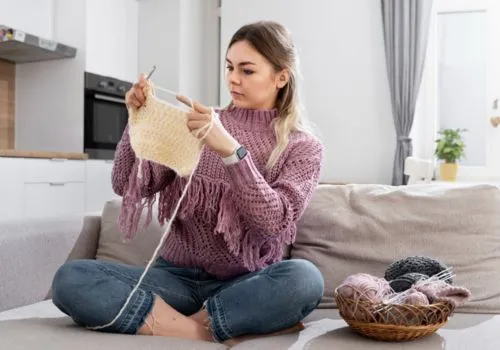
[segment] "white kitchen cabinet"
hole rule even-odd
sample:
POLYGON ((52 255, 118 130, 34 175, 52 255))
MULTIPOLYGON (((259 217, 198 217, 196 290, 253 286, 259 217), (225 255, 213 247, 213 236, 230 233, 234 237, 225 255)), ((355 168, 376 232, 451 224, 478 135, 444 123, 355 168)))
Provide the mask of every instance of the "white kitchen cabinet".
POLYGON ((0 221, 10 219, 21 217, 23 216, 24 196, 24 183, 21 176, 25 172, 24 165, 26 165, 24 159, 16 158, 0 158, 0 221))
POLYGON ((100 211, 102 210, 106 201, 119 197, 114 192, 112 188, 111 178, 113 165, 113 161, 99 160, 86 160, 86 196, 85 209, 87 212, 100 211))
POLYGON ((85 212, 85 161, 76 160, 46 159, 16 158, 0 158, 0 220, 7 219, 46 216, 55 216, 63 214, 73 214, 85 212))
POLYGON ((18 218, 43 217, 77 214, 87 212, 101 211, 108 200, 120 198, 112 189, 111 177, 113 165, 113 161, 103 160, 77 160, 14 158, 0 157, 0 221, 18 218))
POLYGON ((86 0, 86 70, 93 73, 112 77, 128 81, 136 81, 138 74, 138 18, 139 2, 136 0, 86 0))
POLYGON ((25 217, 45 217, 83 213, 85 210, 84 206, 85 186, 85 182, 44 182, 40 183, 24 183, 24 213, 25 217))
POLYGON ((14 1, 10 0, 0 0, 0 24, 5 25, 32 34, 48 39, 52 39, 53 19, 54 4, 53 0, 18 0, 14 1))

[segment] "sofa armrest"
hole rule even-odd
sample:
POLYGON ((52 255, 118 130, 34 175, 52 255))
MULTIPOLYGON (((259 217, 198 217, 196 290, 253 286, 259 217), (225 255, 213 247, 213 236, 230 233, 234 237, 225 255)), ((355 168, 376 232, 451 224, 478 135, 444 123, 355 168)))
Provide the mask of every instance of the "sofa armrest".
POLYGON ((0 222, 0 311, 18 307, 41 301, 46 298, 56 271, 65 261, 74 259, 89 258, 94 258, 96 253, 100 228, 100 214, 84 214, 71 216, 47 218, 17 219, 0 222))

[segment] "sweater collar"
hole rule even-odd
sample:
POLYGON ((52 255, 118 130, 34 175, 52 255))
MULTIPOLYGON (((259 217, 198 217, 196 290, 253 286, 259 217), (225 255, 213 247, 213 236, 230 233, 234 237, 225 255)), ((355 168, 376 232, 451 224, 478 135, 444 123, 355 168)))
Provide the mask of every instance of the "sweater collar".
POLYGON ((273 119, 278 116, 278 111, 276 108, 270 109, 254 109, 238 107, 233 106, 228 109, 225 113, 227 117, 231 119, 239 125, 243 126, 248 127, 254 130, 257 129, 267 129, 270 125, 273 119))

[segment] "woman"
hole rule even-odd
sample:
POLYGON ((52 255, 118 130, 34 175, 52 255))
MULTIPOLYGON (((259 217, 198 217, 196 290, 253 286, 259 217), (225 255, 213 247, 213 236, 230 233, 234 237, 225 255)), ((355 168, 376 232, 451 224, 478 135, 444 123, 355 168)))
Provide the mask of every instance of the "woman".
MULTIPOLYGON (((177 215, 161 255, 119 319, 104 331, 132 334, 161 335, 229 343, 237 342, 242 336, 265 334, 296 329, 302 319, 317 306, 323 294, 324 284, 321 273, 311 262, 297 259, 281 261, 284 245, 294 242, 297 221, 305 209, 318 181, 323 157, 323 146, 307 131, 305 121, 299 111, 296 70, 296 52, 287 31, 276 22, 259 22, 244 26, 235 33, 227 49, 227 84, 232 96, 232 104, 219 112, 221 124, 216 122, 202 141, 206 146, 190 187, 177 215)), ((101 261, 80 260, 67 263, 58 270, 53 283, 53 302, 81 326, 92 327, 105 324, 115 317, 143 272, 142 268, 101 261)), ((187 181, 166 167, 150 162, 143 162, 142 183, 138 184, 142 199, 149 203, 159 194, 159 220, 163 223, 168 219, 187 181)), ((112 177, 114 191, 124 197, 122 212, 135 205, 131 178, 137 174, 138 162, 131 148, 127 128, 117 148, 112 177)), ((187 120, 187 127, 194 132, 206 125, 210 118, 210 109, 196 103, 187 120)), ((140 108, 145 99, 146 80, 142 77, 126 95, 128 108, 140 108)), ((121 215, 123 231, 134 231, 135 226, 129 216, 121 215)), ((186 99, 180 95, 179 100, 187 103, 186 99)))

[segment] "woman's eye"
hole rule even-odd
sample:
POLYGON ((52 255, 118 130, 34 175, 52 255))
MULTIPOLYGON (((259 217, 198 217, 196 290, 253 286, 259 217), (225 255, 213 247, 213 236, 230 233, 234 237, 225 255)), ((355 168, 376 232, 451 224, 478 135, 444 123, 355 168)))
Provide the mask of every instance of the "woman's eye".
POLYGON ((227 66, 227 68, 226 66, 227 70, 232 71, 234 68, 231 66, 227 66))
POLYGON ((249 75, 253 74, 254 72, 251 70, 245 69, 243 70, 244 74, 249 75))

